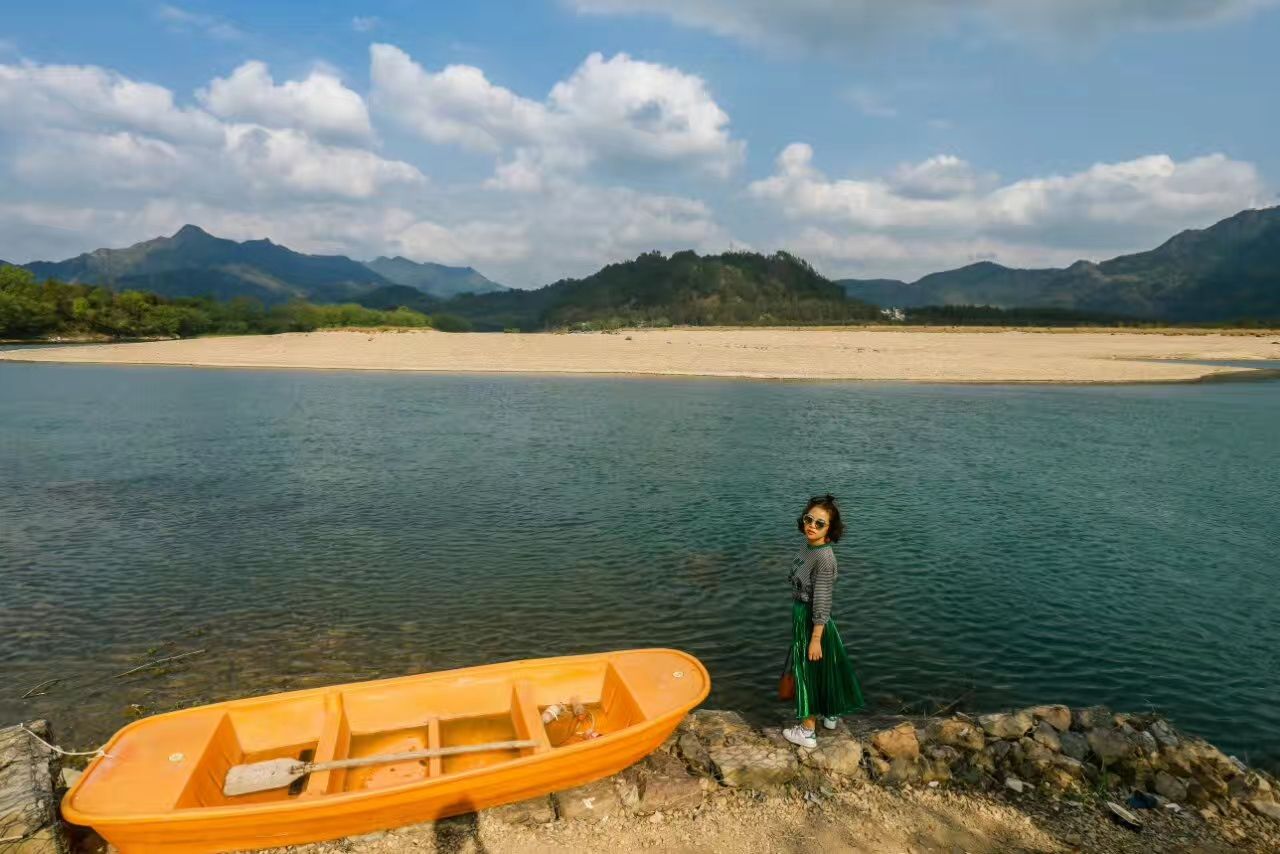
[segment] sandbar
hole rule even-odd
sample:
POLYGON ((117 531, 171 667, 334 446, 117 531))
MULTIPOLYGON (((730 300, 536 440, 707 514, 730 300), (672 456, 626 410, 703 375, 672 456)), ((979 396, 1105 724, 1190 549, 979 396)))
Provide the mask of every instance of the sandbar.
POLYGON ((871 380, 949 383, 1111 383, 1191 381, 1242 370, 1238 367, 1193 364, 1189 361, 1247 361, 1280 359, 1280 331, 1194 331, 962 329, 871 327, 819 328, 685 328, 624 330, 606 333, 446 333, 429 330, 347 330, 17 349, 0 353, 0 360, 41 362, 241 368, 402 371, 465 373, 505 372, 693 376, 809 380, 871 380))

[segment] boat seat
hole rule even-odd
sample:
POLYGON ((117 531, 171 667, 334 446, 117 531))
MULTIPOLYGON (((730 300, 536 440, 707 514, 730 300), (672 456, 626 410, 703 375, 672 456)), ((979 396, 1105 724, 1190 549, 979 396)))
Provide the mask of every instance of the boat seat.
MULTIPOLYGON (((346 759, 350 747, 351 735, 344 708, 343 696, 339 691, 324 696, 324 721, 313 760, 317 763, 346 759)), ((342 791, 346 769, 329 770, 310 774, 304 790, 299 797, 308 799, 342 791)))
POLYGON ((514 683, 512 695, 512 714, 518 739, 536 740, 539 744, 531 749, 522 749, 522 755, 528 755, 548 752, 552 749, 534 696, 533 684, 524 680, 514 683))

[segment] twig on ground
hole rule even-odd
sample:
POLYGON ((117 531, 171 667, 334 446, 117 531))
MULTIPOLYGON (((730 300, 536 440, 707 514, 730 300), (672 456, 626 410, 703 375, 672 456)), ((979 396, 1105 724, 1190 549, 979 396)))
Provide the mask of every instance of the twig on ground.
POLYGON ((120 678, 154 666, 189 657, 204 653, 206 649, 201 649, 184 653, 148 662, 119 674, 114 678, 120 678))

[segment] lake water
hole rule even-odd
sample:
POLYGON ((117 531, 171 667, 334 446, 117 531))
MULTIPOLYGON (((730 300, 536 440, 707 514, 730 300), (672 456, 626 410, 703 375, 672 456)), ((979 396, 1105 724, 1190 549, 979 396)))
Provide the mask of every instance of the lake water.
POLYGON ((1049 701, 1159 711, 1253 763, 1280 766, 1280 382, 1129 386, 979 386, 217 370, 0 364, 0 722, 49 715, 62 742, 91 747, 135 715, 250 694, 520 658, 658 644, 699 654, 714 676, 709 704, 776 720, 784 708, 772 699, 788 633, 788 558, 801 542, 793 521, 808 494, 830 490, 842 500, 848 531, 840 545, 835 615, 878 711, 925 710, 957 698, 976 711, 1049 701), (116 677, 144 660, 204 649, 172 666, 116 677), (61 679, 36 698, 20 696, 47 679, 61 679))

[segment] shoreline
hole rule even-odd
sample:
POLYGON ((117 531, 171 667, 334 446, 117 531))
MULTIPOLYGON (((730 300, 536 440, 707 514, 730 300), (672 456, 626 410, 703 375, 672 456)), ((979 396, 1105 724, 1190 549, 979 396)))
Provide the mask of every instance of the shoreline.
POLYGON ((1275 378, 1280 372, 1268 365, 1257 368, 1201 364, 1214 361, 1263 362, 1280 359, 1280 333, 1205 331, 1102 331, 1091 329, 889 329, 863 328, 693 328, 624 330, 614 333, 443 333, 432 331, 331 331, 253 336, 232 336, 110 344, 39 345, 0 352, 0 361, 202 368, 417 372, 455 374, 540 374, 813 381, 860 381, 957 384, 1122 384, 1275 378))
MULTIPOLYGON (((492 854, 560 850, 714 850, 736 854, 796 850, 797 838, 812 840, 814 850, 953 852, 1035 852, 1272 851, 1280 844, 1280 779, 1177 729, 1159 714, 1113 712, 1105 706, 1074 708, 1053 704, 985 714, 952 713, 939 716, 850 716, 831 730, 819 730, 817 749, 799 748, 783 739, 778 726, 754 727, 736 712, 699 709, 687 716, 655 752, 619 773, 574 788, 459 816, 270 851, 321 854, 415 850, 488 852, 492 854), (1119 820, 1107 803, 1122 805, 1131 814, 1119 820)), ((30 835, 57 831, 52 808, 62 765, 56 756, 0 727, 0 748, 8 740, 9 759, 28 763, 48 781, 43 792, 28 789, 42 819, 27 824, 30 835)), ((96 833, 72 827, 72 850, 86 854, 105 847, 96 833)), ((45 722, 35 722, 35 731, 52 738, 45 722)))

